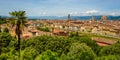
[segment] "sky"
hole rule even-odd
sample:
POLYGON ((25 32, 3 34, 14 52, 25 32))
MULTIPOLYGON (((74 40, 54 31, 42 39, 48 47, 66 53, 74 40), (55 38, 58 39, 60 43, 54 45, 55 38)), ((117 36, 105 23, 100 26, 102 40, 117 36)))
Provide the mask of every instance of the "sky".
POLYGON ((0 0, 0 15, 9 16, 9 12, 22 10, 26 11, 26 15, 29 16, 68 16, 66 15, 70 14, 74 16, 82 16, 97 15, 120 15, 120 0, 0 0))

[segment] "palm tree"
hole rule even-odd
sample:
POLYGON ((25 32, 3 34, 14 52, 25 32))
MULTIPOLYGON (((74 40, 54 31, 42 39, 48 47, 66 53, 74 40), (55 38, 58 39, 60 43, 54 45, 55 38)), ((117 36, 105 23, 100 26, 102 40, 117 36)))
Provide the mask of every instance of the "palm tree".
POLYGON ((25 11, 16 11, 8 13, 13 17, 11 18, 15 18, 12 20, 11 19, 12 23, 11 26, 14 27, 15 27, 15 33, 17 37, 18 41, 18 50, 19 54, 18 52, 19 56, 18 54, 20 60, 20 44, 21 36, 23 28, 25 25, 26 21, 24 20, 26 20, 26 16, 24 15, 26 15, 25 11))

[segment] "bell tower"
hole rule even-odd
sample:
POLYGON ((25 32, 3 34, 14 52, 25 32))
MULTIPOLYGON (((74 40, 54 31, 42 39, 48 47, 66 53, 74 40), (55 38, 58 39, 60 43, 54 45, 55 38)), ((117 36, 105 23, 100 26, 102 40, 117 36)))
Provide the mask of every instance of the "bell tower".
POLYGON ((70 14, 68 14, 68 21, 72 20, 70 18, 70 14))
POLYGON ((107 17, 106 16, 102 16, 101 19, 102 21, 106 21, 107 19, 107 17))

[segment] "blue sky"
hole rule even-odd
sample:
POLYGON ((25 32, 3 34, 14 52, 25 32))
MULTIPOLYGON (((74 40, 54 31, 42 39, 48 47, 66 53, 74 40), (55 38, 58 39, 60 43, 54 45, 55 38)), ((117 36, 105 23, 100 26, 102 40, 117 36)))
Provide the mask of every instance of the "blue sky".
POLYGON ((120 3, 119 5, 120 0, 0 0, 0 15, 8 15, 6 16, 10 15, 8 13, 12 11, 19 10, 25 10, 27 14, 27 16, 65 16, 69 14, 77 16, 96 15, 120 15, 120 3))

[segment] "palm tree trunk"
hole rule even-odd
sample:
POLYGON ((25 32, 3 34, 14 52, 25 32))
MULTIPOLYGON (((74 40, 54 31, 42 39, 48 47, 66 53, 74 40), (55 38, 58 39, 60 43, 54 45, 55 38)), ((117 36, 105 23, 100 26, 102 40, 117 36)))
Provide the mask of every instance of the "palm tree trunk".
POLYGON ((16 30, 18 41, 18 54, 19 60, 20 60, 20 42, 21 38, 20 33, 21 35, 20 25, 20 21, 18 20, 16 28, 16 30))
POLYGON ((20 60, 20 43, 21 37, 20 39, 20 34, 16 35, 18 36, 18 54, 19 60, 20 60))

